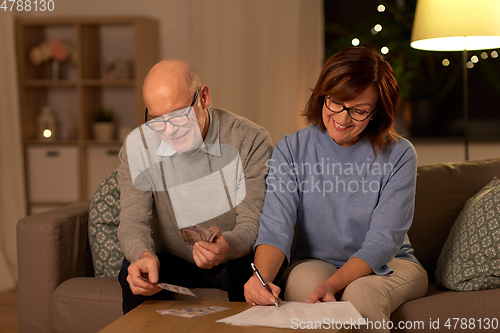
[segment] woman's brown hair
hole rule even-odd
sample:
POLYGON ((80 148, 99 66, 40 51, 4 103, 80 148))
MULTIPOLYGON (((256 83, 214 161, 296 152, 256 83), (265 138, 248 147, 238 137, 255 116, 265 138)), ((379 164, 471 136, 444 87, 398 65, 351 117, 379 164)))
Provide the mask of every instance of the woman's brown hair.
POLYGON ((308 102, 304 113, 309 124, 318 124, 323 133, 326 129, 322 117, 322 112, 324 101, 324 96, 327 95, 337 100, 345 102, 354 99, 372 84, 378 93, 378 103, 371 120, 363 132, 363 135, 367 135, 374 151, 384 151, 387 146, 398 139, 398 135, 394 127, 394 122, 397 116, 400 92, 391 65, 372 49, 364 47, 353 47, 344 49, 335 54, 326 61, 308 102))

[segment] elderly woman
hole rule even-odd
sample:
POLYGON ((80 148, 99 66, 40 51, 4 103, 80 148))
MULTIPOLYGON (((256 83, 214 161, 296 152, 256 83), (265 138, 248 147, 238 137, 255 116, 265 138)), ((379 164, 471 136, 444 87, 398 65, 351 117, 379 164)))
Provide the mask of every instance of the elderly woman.
POLYGON ((427 289, 427 274, 414 256, 407 233, 413 218, 417 160, 415 151, 410 142, 398 135, 394 128, 399 102, 399 89, 391 67, 379 54, 368 48, 358 47, 345 49, 332 56, 325 64, 307 105, 306 114, 311 126, 286 136, 276 146, 269 164, 266 196, 256 245, 255 264, 271 288, 272 294, 267 291, 254 275, 245 285, 246 302, 262 305, 272 305, 282 290, 270 281, 277 281, 278 272, 289 263, 280 283, 284 289, 284 300, 308 302, 351 301, 363 317, 373 321, 388 321, 392 312, 406 301, 424 296, 427 289))

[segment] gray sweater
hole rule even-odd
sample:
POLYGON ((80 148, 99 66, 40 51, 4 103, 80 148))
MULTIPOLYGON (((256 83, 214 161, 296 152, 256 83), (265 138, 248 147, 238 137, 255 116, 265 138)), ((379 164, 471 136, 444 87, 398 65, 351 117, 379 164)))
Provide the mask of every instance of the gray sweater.
MULTIPOLYGON (((135 262, 143 252, 166 252, 194 263, 192 256, 192 246, 186 245, 180 235, 178 223, 182 225, 186 221, 177 221, 176 216, 193 217, 201 215, 208 210, 205 204, 196 199, 199 193, 193 192, 193 197, 183 206, 184 214, 180 214, 178 206, 175 214, 175 199, 169 195, 176 195, 169 183, 176 182, 177 175, 167 174, 161 176, 161 172, 150 172, 155 168, 149 168, 149 175, 137 176, 133 160, 129 160, 127 153, 134 152, 134 160, 141 154, 145 166, 159 166, 154 162, 162 161, 164 171, 167 165, 181 165, 186 162, 185 155, 161 156, 156 155, 162 140, 151 140, 157 135, 151 136, 143 125, 143 131, 147 139, 147 149, 135 154, 139 148, 130 149, 131 142, 142 148, 142 140, 130 140, 133 135, 139 135, 139 128, 133 131, 120 150, 119 183, 121 194, 121 209, 118 235, 123 252, 129 261, 135 262), (166 187, 158 186, 158 178, 163 180, 166 187)), ((244 187, 244 197, 233 201, 234 205, 224 213, 204 221, 200 225, 205 227, 218 226, 230 247, 226 260, 239 258, 251 252, 258 234, 260 214, 263 206, 265 194, 265 177, 268 169, 267 165, 272 149, 272 144, 269 134, 265 129, 246 119, 223 110, 209 109, 210 121, 208 133, 205 142, 209 139, 213 141, 211 146, 218 148, 219 154, 211 155, 211 168, 216 172, 225 166, 217 161, 232 160, 235 151, 239 156, 244 177, 239 188, 244 187)), ((201 161, 207 161, 207 152, 200 150, 189 158, 201 161)), ((197 168, 204 168, 201 162, 195 164, 197 168)))

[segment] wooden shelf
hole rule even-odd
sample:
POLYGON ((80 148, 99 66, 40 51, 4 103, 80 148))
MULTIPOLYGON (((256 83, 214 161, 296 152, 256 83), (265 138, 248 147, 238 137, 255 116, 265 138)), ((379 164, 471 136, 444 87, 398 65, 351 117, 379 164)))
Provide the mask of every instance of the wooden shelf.
POLYGON ((76 140, 57 140, 51 141, 45 140, 25 140, 24 143, 26 145, 30 145, 51 146, 61 146, 78 145, 80 142, 76 140))
MULTIPOLYGON (((17 18, 16 23, 16 42, 19 84, 19 88, 23 143, 26 157, 30 148, 76 149, 76 162, 78 178, 78 197, 81 201, 90 199, 96 178, 102 175, 96 172, 112 168, 101 163, 115 163, 119 160, 114 152, 103 157, 99 155, 89 156, 89 151, 99 151, 111 146, 121 146, 122 142, 117 139, 106 142, 95 141, 92 126, 95 112, 102 107, 113 110, 115 114, 115 136, 122 130, 131 129, 142 124, 145 106, 142 99, 142 82, 148 71, 159 59, 159 46, 158 21, 148 18, 131 16, 119 17, 93 17, 17 18), (50 78, 50 68, 46 62, 36 66, 32 64, 29 57, 31 49, 50 39, 56 39, 72 45, 76 54, 74 64, 65 63, 61 70, 64 78, 56 81, 50 78), (57 118, 58 126, 57 141, 38 141, 38 128, 37 119, 41 109, 45 105, 50 106, 57 118), (131 79, 107 79, 110 66, 109 59, 115 59, 127 64, 125 74, 131 79)), ((33 184, 41 183, 29 178, 27 173, 27 193, 29 205, 43 205, 66 204, 67 202, 44 202, 29 200, 33 184)), ((26 161, 26 170, 33 169, 26 161)), ((37 194, 41 193, 37 187, 37 194)), ((51 190, 49 185, 47 191, 51 190)))
POLYGON ((24 81, 24 85, 27 87, 76 87, 77 85, 77 81, 75 80, 42 80, 30 79, 24 81))
POLYGON ((119 86, 130 87, 134 87, 136 82, 132 79, 124 80, 117 80, 97 79, 84 79, 80 81, 83 86, 93 86, 97 87, 114 86, 121 87, 119 86))
POLYGON ((124 143, 123 142, 119 140, 105 141, 88 140, 84 142, 86 146, 120 146, 124 143))

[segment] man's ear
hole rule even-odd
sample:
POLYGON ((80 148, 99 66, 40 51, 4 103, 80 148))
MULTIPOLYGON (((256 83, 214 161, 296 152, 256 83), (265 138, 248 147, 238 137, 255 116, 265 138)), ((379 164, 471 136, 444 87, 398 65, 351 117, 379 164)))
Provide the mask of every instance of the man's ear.
POLYGON ((211 103, 210 90, 210 89, 207 85, 203 85, 200 89, 200 101, 202 105, 203 109, 205 109, 209 107, 211 103))

